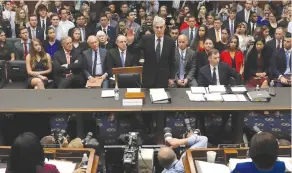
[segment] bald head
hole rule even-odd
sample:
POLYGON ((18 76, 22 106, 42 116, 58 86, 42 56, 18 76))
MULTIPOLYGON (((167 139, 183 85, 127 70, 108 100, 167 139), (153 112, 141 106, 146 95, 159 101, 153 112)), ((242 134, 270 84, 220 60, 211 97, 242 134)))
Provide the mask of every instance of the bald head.
POLYGON ((169 168, 173 162, 177 159, 176 155, 173 150, 169 147, 164 147, 160 148, 160 149, 158 153, 158 160, 161 166, 165 168, 169 168))
POLYGON ((89 47, 95 51, 98 49, 99 45, 98 41, 96 36, 92 35, 90 37, 89 35, 87 42, 89 46, 89 47))
POLYGON ((182 34, 180 36, 179 34, 178 41, 178 47, 182 50, 186 49, 188 45, 188 39, 186 35, 182 34))

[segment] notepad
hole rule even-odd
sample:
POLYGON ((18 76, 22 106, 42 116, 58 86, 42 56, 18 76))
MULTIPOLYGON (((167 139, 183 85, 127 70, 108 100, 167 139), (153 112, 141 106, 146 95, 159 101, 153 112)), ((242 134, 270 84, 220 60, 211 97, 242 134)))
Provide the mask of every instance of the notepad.
POLYGON ((205 87, 191 87, 191 92, 194 94, 205 94, 206 92, 205 87))
POLYGON ((247 91, 246 87, 231 87, 231 91, 234 93, 243 93, 247 91))
POLYGON ((104 98, 114 97, 115 93, 114 94, 114 90, 102 90, 101 97, 104 98))
POLYGON ((238 101, 238 97, 234 94, 225 94, 223 95, 222 96, 223 100, 229 102, 231 101, 232 102, 238 101))
POLYGON ((69 161, 55 160, 50 160, 47 162, 44 163, 55 165, 59 171, 61 173, 70 173, 74 172, 76 165, 77 164, 69 161))
POLYGON ((209 87, 209 92, 212 93, 226 93, 226 87, 225 89, 224 85, 209 85, 208 89, 209 87))
POLYGON ((190 101, 206 101, 204 95, 202 94, 194 94, 190 91, 186 91, 186 92, 188 96, 190 101))
POLYGON ((165 92, 165 89, 163 88, 159 88, 155 89, 149 89, 151 95, 152 94, 161 93, 165 92))
POLYGON ((130 93, 137 93, 141 92, 141 88, 127 88, 127 92, 130 93))
POLYGON ((222 164, 210 163, 202 161, 195 160, 196 168, 197 166, 198 173, 215 173, 213 172, 220 173, 230 173, 230 169, 225 165, 222 164))
POLYGON ((160 93, 151 94, 152 98, 153 103, 154 102, 163 100, 167 100, 168 98, 168 96, 166 92, 165 91, 160 93))
POLYGON ((245 101, 246 102, 247 101, 246 97, 242 94, 236 94, 236 95, 238 99, 238 101, 245 101))
POLYGON ((6 168, 0 168, 0 173, 5 173, 6 172, 6 168))
POLYGON ((286 171, 287 172, 292 172, 292 158, 290 157, 278 157, 278 161, 279 160, 285 163, 286 171))
POLYGON ((218 93, 214 93, 212 94, 205 94, 205 99, 206 97, 207 101, 223 101, 223 100, 222 96, 218 93))

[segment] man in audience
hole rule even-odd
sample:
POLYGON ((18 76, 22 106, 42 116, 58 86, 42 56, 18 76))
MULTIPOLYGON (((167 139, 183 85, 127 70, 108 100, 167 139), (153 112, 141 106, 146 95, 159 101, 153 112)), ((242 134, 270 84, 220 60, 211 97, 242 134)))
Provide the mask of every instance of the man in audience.
POLYGON ((189 48, 187 48, 188 44, 188 40, 187 36, 182 34, 178 38, 178 48, 176 48, 175 56, 176 60, 176 70, 175 83, 175 87, 185 87, 196 86, 198 85, 196 79, 194 78, 196 69, 196 65, 195 52, 189 48))
POLYGON ((266 45, 269 51, 270 51, 269 54, 270 55, 271 55, 278 49, 282 48, 283 46, 283 42, 284 32, 283 28, 279 27, 277 29, 276 27, 275 34, 275 38, 267 42, 266 45))
POLYGON ((207 35, 208 33, 208 39, 209 37, 212 41, 214 45, 216 42, 220 42, 221 40, 221 30, 222 22, 220 18, 219 17, 215 17, 214 22, 214 27, 208 30, 207 35))
POLYGON ((252 11, 254 12, 259 16, 264 17, 263 11, 262 8, 261 8, 258 6, 259 2, 259 0, 253 0, 252 3, 252 11))
POLYGON ((60 37, 59 31, 58 33, 59 27, 58 28, 60 20, 57 14, 53 14, 50 16, 51 26, 51 27, 55 28, 56 39, 58 40, 62 39, 60 37))
POLYGON ((121 14, 119 16, 120 20, 122 20, 126 19, 129 8, 128 4, 126 3, 128 2, 122 2, 120 5, 121 14))
POLYGON ((192 45, 192 44, 195 39, 195 37, 197 32, 197 28, 195 27, 196 21, 194 16, 190 16, 189 18, 188 16, 188 23, 189 27, 182 30, 181 34, 182 34, 186 35, 189 41, 188 46, 192 45))
MULTIPOLYGON (((75 16, 76 22, 76 27, 78 27, 80 29, 81 39, 82 42, 86 42, 87 38, 91 35, 96 33, 93 33, 93 29, 89 26, 85 26, 85 18, 83 14, 79 13, 78 12, 75 16)), ((72 32, 74 28, 71 28, 70 30, 69 28, 68 35, 72 35, 72 32)))
POLYGON ((175 26, 171 28, 169 33, 170 37, 175 41, 176 48, 178 45, 178 41, 177 41, 179 34, 179 28, 176 26, 175 26))
POLYGON ((22 25, 19 29, 20 33, 19 35, 21 40, 14 43, 14 46, 17 59, 25 60, 27 55, 29 54, 30 47, 31 45, 31 41, 28 36, 28 32, 27 28, 26 28, 23 26, 22 25))
POLYGON ((96 77, 100 78, 102 81, 102 88, 109 88, 108 75, 107 59, 106 57, 107 51, 104 49, 99 49, 99 43, 96 36, 93 35, 88 37, 88 41, 89 49, 84 51, 82 54, 84 61, 85 59, 84 66, 85 64, 84 71, 85 77, 91 82, 96 82, 96 77))
POLYGON ((31 39, 36 38, 40 40, 41 42, 44 41, 44 31, 41 27, 37 26, 37 16, 35 15, 30 15, 29 18, 29 25, 31 25, 27 28, 29 33, 29 38, 31 39))
POLYGON ((115 42, 116 38, 116 31, 113 27, 108 25, 108 19, 106 15, 101 15, 100 18, 100 26, 98 27, 97 28, 96 32, 94 33, 95 35, 98 31, 102 31, 109 37, 109 41, 113 43, 115 42))
POLYGON ((109 51, 106 58, 108 62, 109 74, 109 76, 112 76, 112 68, 125 67, 129 67, 138 65, 138 58, 133 55, 128 51, 127 50, 127 39, 125 36, 121 35, 120 34, 117 38, 116 42, 117 48, 114 48, 109 51))
POLYGON ((252 1, 250 0, 246 0, 245 4, 245 8, 237 13, 236 17, 236 21, 237 19, 240 23, 241 22, 245 21, 247 23, 249 22, 251 10, 252 6, 252 1))
POLYGON ((136 13, 132 10, 128 12, 127 15, 127 21, 126 23, 128 30, 132 30, 133 31, 135 36, 135 40, 137 40, 140 32, 140 25, 135 22, 134 22, 136 17, 135 14, 136 13))
POLYGON ((73 50, 72 41, 72 40, 69 36, 65 36, 65 37, 61 39, 61 42, 63 49, 58 51, 54 54, 54 62, 53 60, 54 66, 54 78, 59 89, 60 88, 67 88, 80 87, 84 87, 83 66, 83 58, 73 50))
POLYGON ((60 11, 62 6, 62 2, 59 0, 55 0, 55 5, 54 3, 55 7, 51 9, 52 14, 53 13, 57 13, 58 15, 60 11))
POLYGON ((227 21, 226 19, 223 23, 223 28, 228 28, 230 32, 230 37, 231 35, 230 39, 233 36, 239 23, 240 22, 234 19, 236 19, 236 15, 237 11, 236 8, 231 8, 230 12, 229 13, 229 17, 227 21))
POLYGON ((247 35, 254 35, 254 33, 256 28, 262 26, 258 24, 257 25, 258 17, 257 13, 253 12, 251 12, 250 15, 250 20, 248 24, 247 33, 247 35))
POLYGON ((46 29, 51 25, 50 20, 48 17, 48 10, 46 6, 44 4, 40 4, 38 7, 37 14, 39 15, 38 18, 37 22, 37 26, 42 28, 44 31, 44 38, 46 41, 46 37, 45 32, 46 34, 46 29))
POLYGON ((68 20, 68 16, 67 11, 65 8, 61 8, 59 11, 59 15, 61 19, 60 23, 59 21, 57 32, 60 34, 58 34, 60 38, 60 39, 64 37, 68 36, 68 32, 71 28, 75 27, 74 23, 68 20))
POLYGON ((291 37, 291 33, 287 32, 284 38, 284 41, 283 48, 281 48, 275 51, 274 55, 273 55, 271 60, 272 70, 273 77, 276 78, 276 82, 275 85, 279 87, 286 86, 291 86, 291 53, 292 55, 291 48, 292 43, 291 45, 292 40, 291 37))
POLYGON ((209 139, 205 136, 199 136, 198 134, 194 133, 195 134, 190 134, 188 138, 182 139, 177 139, 175 138, 169 139, 165 142, 171 147, 164 147, 160 148, 159 152, 157 157, 160 164, 164 169, 162 173, 184 173, 185 171, 183 160, 186 155, 185 151, 179 161, 173 149, 178 147, 181 145, 185 145, 191 148, 207 148, 208 140, 209 139))

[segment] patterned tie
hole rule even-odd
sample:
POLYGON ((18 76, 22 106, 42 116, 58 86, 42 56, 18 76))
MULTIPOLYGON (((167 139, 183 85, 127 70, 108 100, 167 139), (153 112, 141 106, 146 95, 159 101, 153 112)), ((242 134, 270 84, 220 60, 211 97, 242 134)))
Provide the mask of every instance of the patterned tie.
POLYGON ((216 34, 216 42, 220 42, 221 39, 220 38, 219 31, 217 30, 215 30, 216 34))
POLYGON ((96 70, 97 58, 97 53, 99 52, 95 51, 95 55, 94 59, 93 68, 92 74, 95 78, 96 74, 96 70))
POLYGON ((282 48, 280 47, 280 43, 281 42, 277 41, 277 49, 278 49, 282 48))
POLYGON ((25 61, 27 54, 28 56, 28 52, 27 41, 25 41, 23 42, 24 48, 24 57, 23 57, 25 61))
POLYGON ((107 29, 103 28, 103 32, 106 34, 107 34, 106 30, 107 29))
POLYGON ((193 28, 191 30, 190 39, 192 42, 193 38, 193 28))
POLYGON ((42 27, 45 31, 45 22, 46 21, 42 20, 42 27))
POLYGON ((122 66, 125 67, 125 63, 124 54, 124 50, 123 52, 122 50, 121 55, 122 66))
POLYGON ((184 63, 185 59, 184 58, 184 54, 182 50, 180 60, 180 72, 179 76, 180 80, 183 80, 184 78, 185 73, 184 75, 185 70, 184 67, 184 63))
POLYGON ((161 47, 161 43, 160 45, 161 42, 161 40, 159 37, 157 40, 156 53, 156 58, 158 62, 160 58, 161 47))
POLYGON ((290 59, 289 53, 287 50, 285 54, 286 56, 286 69, 288 69, 288 72, 291 72, 291 68, 290 59))
POLYGON ((213 78, 212 76, 213 85, 217 85, 217 79, 216 72, 216 68, 214 66, 213 71, 213 78))
POLYGON ((231 23, 230 32, 231 32, 231 36, 235 35, 234 34, 234 21, 232 19, 231 23))

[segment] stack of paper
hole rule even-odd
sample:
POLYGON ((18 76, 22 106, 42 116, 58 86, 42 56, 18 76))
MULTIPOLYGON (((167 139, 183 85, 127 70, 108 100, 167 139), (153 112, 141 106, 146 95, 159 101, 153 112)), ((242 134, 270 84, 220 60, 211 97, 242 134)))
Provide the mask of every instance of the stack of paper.
POLYGON ((101 98, 102 97, 103 98, 114 97, 115 93, 114 94, 114 90, 102 90, 101 98))
POLYGON ((202 161, 200 161, 196 160, 195 162, 197 170, 198 170, 198 173, 215 173, 213 172, 220 173, 230 173, 230 169, 225 165, 222 164, 210 163, 202 161))
POLYGON ((186 92, 188 96, 190 101, 206 101, 204 95, 202 94, 194 94, 190 91, 186 91, 186 92))
POLYGON ((226 93, 226 87, 225 89, 224 85, 209 85, 208 89, 209 87, 209 92, 212 93, 226 93))
POLYGON ((246 87, 231 87, 231 91, 234 93, 243 93, 247 92, 247 91, 246 87))
POLYGON ((141 92, 141 88, 127 88, 127 92, 130 93, 137 93, 141 92))
POLYGON ((208 102, 209 101, 223 101, 223 99, 221 95, 222 94, 215 93, 213 94, 205 94, 205 96, 208 102))
POLYGON ((169 95, 167 93, 164 88, 159 88, 157 89, 150 89, 150 94, 151 102, 154 103, 169 103, 169 99, 170 99, 169 95))
POLYGON ((247 101, 244 95, 242 94, 225 94, 223 95, 222 96, 224 101, 229 101, 227 102, 232 101, 247 101))
POLYGON ((55 160, 50 160, 45 163, 50 164, 51 164, 56 166, 60 173, 70 173, 74 172, 76 165, 77 164, 69 161, 55 160))
POLYGON ((238 101, 247 101, 246 97, 242 94, 236 94, 236 95, 238 99, 238 101))
POLYGON ((205 87, 191 87, 191 93, 196 94, 205 94, 206 92, 205 87))

